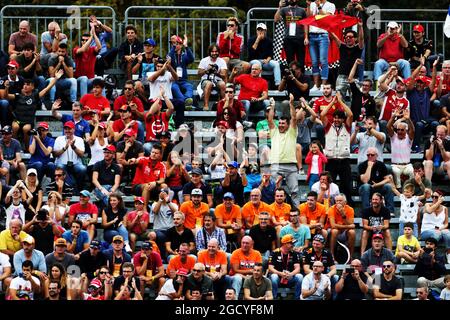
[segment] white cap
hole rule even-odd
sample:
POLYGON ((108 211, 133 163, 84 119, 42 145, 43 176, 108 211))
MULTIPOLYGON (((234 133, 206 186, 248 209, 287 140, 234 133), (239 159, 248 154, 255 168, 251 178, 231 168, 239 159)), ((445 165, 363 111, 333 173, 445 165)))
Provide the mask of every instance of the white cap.
POLYGON ((387 26, 389 28, 397 28, 399 27, 398 23, 394 21, 390 21, 387 26))
POLYGON ((31 174, 32 173, 34 173, 37 177, 37 170, 35 168, 31 168, 27 170, 27 176, 31 174))
POLYGON ((259 23, 258 25, 257 23, 256 29, 263 28, 261 29, 267 30, 267 26, 263 23, 259 23))

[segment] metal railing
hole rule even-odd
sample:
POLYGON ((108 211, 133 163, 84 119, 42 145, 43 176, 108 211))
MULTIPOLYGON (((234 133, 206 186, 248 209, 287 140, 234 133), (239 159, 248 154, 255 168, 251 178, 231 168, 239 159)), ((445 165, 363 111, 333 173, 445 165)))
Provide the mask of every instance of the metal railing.
POLYGON ((89 31, 89 16, 93 14, 101 21, 111 27, 113 35, 111 45, 116 47, 116 26, 117 28, 116 14, 113 8, 109 6, 88 6, 52 5, 7 5, 2 8, 0 12, 0 31, 2 36, 1 49, 5 51, 5 43, 7 45, 11 34, 18 31, 20 21, 25 20, 29 21, 31 26, 30 31, 38 37, 38 47, 40 44, 40 37, 43 32, 47 31, 48 23, 55 21, 60 25, 61 30, 68 38, 68 42, 71 47, 79 44, 82 34, 89 31))
POLYGON ((229 16, 237 16, 237 11, 231 7, 219 7, 161 6, 156 7, 146 6, 131 6, 125 12, 124 25, 133 24, 138 30, 141 39, 152 38, 157 42, 160 57, 167 54, 170 49, 170 39, 171 35, 176 34, 182 37, 185 33, 188 37, 188 43, 194 54, 195 60, 198 61, 207 54, 207 49, 210 44, 216 42, 217 34, 226 29, 224 24, 229 16), (173 12, 177 15, 173 17, 168 12, 173 12))

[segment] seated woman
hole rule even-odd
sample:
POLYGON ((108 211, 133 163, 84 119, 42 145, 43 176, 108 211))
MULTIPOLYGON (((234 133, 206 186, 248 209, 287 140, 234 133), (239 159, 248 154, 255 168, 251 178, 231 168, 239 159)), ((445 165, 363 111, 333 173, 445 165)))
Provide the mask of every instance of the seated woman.
MULTIPOLYGON (((33 196, 33 198, 31 202, 30 203, 29 209, 36 213, 39 211, 42 205, 43 193, 41 186, 37 177, 37 170, 33 168, 29 168, 27 172, 27 175, 25 180, 25 184, 26 188, 30 191, 33 196)), ((22 190, 22 196, 26 198, 26 194, 25 190, 22 190)))
POLYGON ((190 177, 181 160, 179 153, 176 151, 170 151, 166 164, 166 179, 165 181, 168 186, 174 193, 172 200, 174 199, 181 203, 180 199, 178 196, 178 192, 182 191, 183 187, 186 183, 190 182, 190 177))
POLYGON ((63 226, 65 219, 65 215, 69 212, 69 207, 62 200, 62 196, 58 192, 54 191, 50 191, 48 195, 47 203, 41 209, 46 209, 49 213, 50 218, 56 223, 61 231, 65 231, 62 226, 63 226))
POLYGON ((104 229, 104 240, 110 244, 115 235, 120 235, 124 238, 125 248, 127 252, 132 251, 129 245, 128 232, 127 228, 125 227, 125 223, 124 219, 127 212, 124 205, 122 197, 116 193, 112 193, 109 198, 107 208, 102 211, 102 226, 104 229))

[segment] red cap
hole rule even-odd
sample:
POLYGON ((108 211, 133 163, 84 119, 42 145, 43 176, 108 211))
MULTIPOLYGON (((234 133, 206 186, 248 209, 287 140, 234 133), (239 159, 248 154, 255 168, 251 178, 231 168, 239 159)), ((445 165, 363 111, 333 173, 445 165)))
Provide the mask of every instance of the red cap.
POLYGON ((175 39, 177 43, 183 43, 183 39, 179 36, 175 36, 177 37, 175 39))
POLYGON ((12 60, 8 62, 7 66, 15 67, 17 70, 19 67, 19 65, 17 61, 13 60, 12 60))
POLYGON ((47 130, 49 129, 49 126, 47 122, 40 122, 37 127, 38 128, 43 128, 47 130))
POLYGON ((142 197, 135 197, 134 200, 135 202, 139 202, 143 204, 144 204, 144 198, 142 197))
POLYGON ((116 151, 116 147, 113 145, 109 145, 102 150, 107 151, 109 151, 115 153, 116 151))
POLYGON ((64 127, 69 127, 73 129, 75 129, 75 123, 71 121, 68 121, 64 123, 64 127))
POLYGON ((104 129, 108 128, 107 127, 107 126, 106 122, 101 122, 99 123, 99 127, 100 127, 104 129))
POLYGON ((131 110, 131 108, 129 107, 130 106, 125 104, 121 106, 120 109, 121 110, 131 110))
POLYGON ((418 24, 419 25, 415 25, 413 28, 413 31, 417 31, 423 33, 424 31, 424 27, 422 25, 418 24))
POLYGON ((428 81, 427 77, 423 76, 419 76, 415 78, 416 82, 419 81, 423 82, 424 83, 428 83, 428 81))
POLYGON ((384 238, 383 234, 379 233, 375 233, 374 235, 373 233, 372 240, 379 238, 377 239, 380 239, 384 240, 384 238))
POLYGON ((220 120, 222 121, 218 121, 216 124, 216 127, 221 126, 225 126, 223 127, 228 128, 228 123, 226 121, 220 120))
POLYGON ((130 128, 128 129, 123 133, 128 136, 133 136, 137 133, 132 129, 130 128))

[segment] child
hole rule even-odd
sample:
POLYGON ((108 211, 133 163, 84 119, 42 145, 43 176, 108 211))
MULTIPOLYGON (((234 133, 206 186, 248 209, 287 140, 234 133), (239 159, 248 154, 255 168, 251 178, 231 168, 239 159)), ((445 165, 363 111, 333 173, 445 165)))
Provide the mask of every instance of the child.
POLYGON ((450 275, 446 275, 444 278, 444 283, 446 287, 441 291, 440 298, 442 300, 450 300, 450 275))
POLYGON ((397 241, 397 247, 395 255, 399 260, 400 258, 401 263, 417 263, 420 251, 420 245, 416 237, 412 233, 414 228, 414 224, 410 222, 405 222, 403 228, 404 234, 400 236, 397 241))
POLYGON ((413 223, 414 229, 413 235, 417 238, 418 236, 418 226, 417 221, 418 219, 419 201, 423 200, 431 196, 431 190, 425 188, 425 194, 418 196, 414 196, 414 192, 415 188, 413 184, 406 184, 403 188, 403 195, 395 188, 395 185, 391 178, 392 191, 400 198, 401 204, 400 208, 399 229, 399 235, 403 235, 404 225, 407 221, 413 223))
POLYGON ((317 140, 315 140, 310 143, 309 151, 305 159, 305 164, 309 164, 306 181, 309 181, 309 189, 311 190, 312 185, 319 180, 319 175, 322 173, 324 164, 327 163, 327 158, 322 152, 321 143, 317 140))

